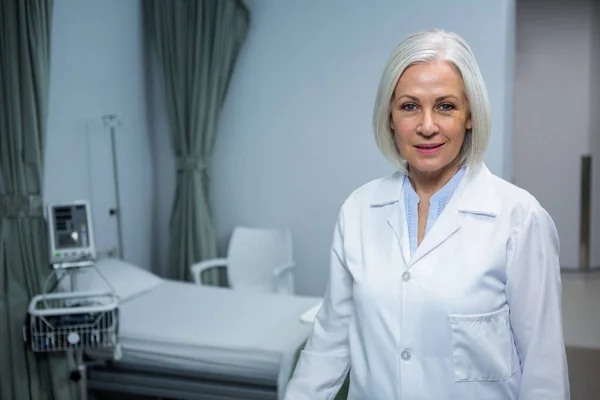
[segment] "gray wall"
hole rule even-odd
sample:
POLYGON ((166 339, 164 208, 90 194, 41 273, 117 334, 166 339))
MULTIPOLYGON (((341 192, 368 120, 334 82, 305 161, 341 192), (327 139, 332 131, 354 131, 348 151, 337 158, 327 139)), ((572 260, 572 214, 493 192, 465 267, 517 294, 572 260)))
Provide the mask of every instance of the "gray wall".
MULTIPOLYGON (((375 148, 370 123, 373 100, 381 70, 391 50, 406 33, 438 26, 465 35, 477 55, 490 92, 494 114, 493 137, 486 159, 492 171, 510 178, 510 130, 514 44, 514 0, 482 4, 473 2, 447 7, 447 2, 433 1, 398 6, 396 1, 382 0, 374 4, 332 2, 269 2, 262 0, 248 0, 253 15, 250 32, 236 68, 222 116, 212 168, 212 200, 222 252, 235 225, 284 226, 293 230, 298 272, 298 291, 309 294, 321 294, 327 282, 329 248, 333 226, 341 202, 353 189, 371 179, 393 171, 375 148)), ((87 198, 93 200, 98 245, 104 249, 116 245, 115 221, 108 217, 108 208, 114 204, 108 131, 102 127, 100 116, 116 112, 123 120, 118 139, 126 259, 145 267, 165 268, 168 246, 168 225, 174 189, 174 169, 160 81, 154 58, 146 51, 139 1, 56 0, 55 9, 45 194, 47 201, 87 198)))
POLYGON ((493 172, 508 178, 511 165, 510 147, 514 48, 514 2, 509 0, 492 2, 460 2, 448 7, 448 1, 399 2, 382 0, 374 3, 331 1, 264 1, 248 1, 252 14, 252 23, 247 41, 239 59, 223 112, 212 167, 212 202, 222 250, 235 225, 288 227, 293 231, 297 266, 297 288, 300 293, 322 294, 328 279, 329 249, 334 222, 341 203, 352 190, 369 180, 390 173, 392 169, 378 152, 372 139, 371 116, 374 97, 381 72, 391 51, 404 36, 414 31, 435 27, 456 31, 469 41, 477 56, 490 93, 494 115, 492 140, 486 159, 493 172))
MULTIPOLYGON (((580 191, 580 156, 591 151, 591 144, 595 142, 596 154, 595 178, 598 183, 600 153, 598 155, 599 114, 595 109, 600 93, 599 75, 600 70, 598 20, 593 21, 593 0, 576 0, 568 2, 557 0, 519 0, 517 11, 517 38, 514 153, 514 182, 534 194, 546 208, 556 223, 561 242, 561 263, 565 268, 578 266, 579 211, 580 191), (597 35, 592 42, 592 31, 597 35)), ((595 185, 594 234, 596 245, 593 249, 593 264, 598 265, 600 260, 597 242, 598 234, 599 210, 598 184, 595 185)))
POLYGON ((153 168, 147 122, 145 57, 140 4, 138 0, 54 0, 48 127, 46 156, 45 197, 46 202, 80 199, 91 200, 93 209, 97 244, 101 251, 117 245, 115 220, 108 215, 108 209, 115 205, 109 131, 102 126, 101 117, 106 114, 118 114, 122 121, 117 140, 124 237, 124 256, 130 262, 148 268, 152 260, 153 204, 153 168))
POLYGON ((600 103, 600 2, 593 2, 593 13, 591 57, 591 103, 590 146, 590 153, 592 156, 592 204, 591 227, 591 237, 592 241, 590 258, 592 266, 596 267, 600 266, 600 107, 598 106, 600 103))

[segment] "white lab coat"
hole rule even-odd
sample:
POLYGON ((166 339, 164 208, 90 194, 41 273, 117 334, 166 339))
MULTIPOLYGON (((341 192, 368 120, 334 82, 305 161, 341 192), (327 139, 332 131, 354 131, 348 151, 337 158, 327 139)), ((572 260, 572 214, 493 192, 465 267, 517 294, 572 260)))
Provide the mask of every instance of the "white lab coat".
POLYGON ((316 318, 313 330, 286 391, 285 400, 333 399, 350 369, 349 399, 386 400, 566 400, 570 395, 562 326, 558 235, 551 217, 529 193, 493 175, 485 166, 469 168, 448 204, 411 258, 402 192, 404 179, 400 173, 370 182, 352 193, 342 206, 333 238, 329 284, 323 305, 316 318))

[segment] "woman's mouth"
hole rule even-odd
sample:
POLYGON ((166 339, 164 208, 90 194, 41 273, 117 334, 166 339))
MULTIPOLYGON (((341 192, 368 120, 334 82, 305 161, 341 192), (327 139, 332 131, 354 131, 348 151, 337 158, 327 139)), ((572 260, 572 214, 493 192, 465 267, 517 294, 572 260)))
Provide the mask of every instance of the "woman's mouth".
POLYGON ((445 143, 441 143, 439 144, 426 144, 416 145, 415 147, 418 152, 422 154, 427 154, 427 155, 436 153, 443 145, 445 143))

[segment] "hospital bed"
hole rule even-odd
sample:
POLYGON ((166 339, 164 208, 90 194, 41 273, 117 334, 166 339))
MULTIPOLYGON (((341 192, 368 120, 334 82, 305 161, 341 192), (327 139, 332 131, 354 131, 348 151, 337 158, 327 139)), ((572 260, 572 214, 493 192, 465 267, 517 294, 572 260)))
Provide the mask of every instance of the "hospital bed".
MULTIPOLYGON (((242 290, 202 286, 189 283, 163 279, 141 268, 117 259, 105 259, 97 262, 96 269, 113 288, 119 300, 119 346, 116 352, 112 349, 86 350, 86 358, 101 362, 87 368, 87 384, 90 391, 114 392, 174 399, 259 399, 264 400, 281 398, 292 369, 294 354, 305 341, 312 328, 310 318, 300 318, 307 313, 314 315, 322 299, 309 297, 249 293, 242 290)), ((78 291, 101 290, 107 283, 92 271, 83 271, 77 278, 78 291)))

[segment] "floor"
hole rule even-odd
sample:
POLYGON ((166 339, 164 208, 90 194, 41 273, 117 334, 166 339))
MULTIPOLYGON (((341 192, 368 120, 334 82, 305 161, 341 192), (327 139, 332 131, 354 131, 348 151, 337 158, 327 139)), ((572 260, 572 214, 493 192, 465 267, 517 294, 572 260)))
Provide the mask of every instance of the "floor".
POLYGON ((569 376, 571 387, 571 400, 596 400, 600 399, 600 349, 595 349, 567 347, 567 356, 569 367, 569 376))
POLYGON ((600 303, 600 272, 585 273, 570 272, 562 274, 562 293, 563 327, 567 349, 572 400, 600 400, 600 313, 599 309, 600 303))
MULTIPOLYGON (((567 355, 569 366, 569 370, 571 389, 571 400, 596 400, 600 399, 600 349, 595 349, 571 347, 567 347, 567 355)), ((90 400, 160 400, 150 397, 126 395, 111 394, 97 394, 90 396, 90 400)))
POLYGON ((153 397, 143 396, 128 395, 111 393, 95 393, 89 395, 88 400, 162 400, 153 397))

